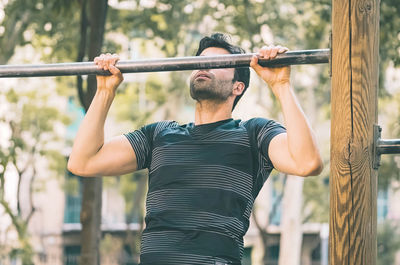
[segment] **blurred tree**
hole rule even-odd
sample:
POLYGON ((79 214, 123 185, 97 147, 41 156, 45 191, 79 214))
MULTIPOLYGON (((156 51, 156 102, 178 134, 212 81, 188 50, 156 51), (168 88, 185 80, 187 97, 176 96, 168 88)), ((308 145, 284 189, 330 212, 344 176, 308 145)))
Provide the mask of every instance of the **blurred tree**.
POLYGON ((378 257, 377 264, 382 265, 395 264, 395 258, 396 252, 400 251, 400 231, 399 224, 396 224, 389 221, 385 221, 385 222, 378 224, 377 238, 378 244, 377 249, 378 253, 378 257))
POLYGON ((25 44, 26 42, 24 35, 30 24, 32 19, 39 13, 39 9, 37 5, 37 1, 29 1, 27 4, 26 1, 17 1, 17 0, 5 5, 4 11, 4 17, 1 23, 2 29, 2 33, 0 33, 0 46, 2 47, 2 51, 0 55, 0 64, 5 64, 13 56, 16 46, 25 44))
POLYGON ((11 1, 5 1, 4 6, 4 17, 0 22, 0 45, 2 49, 0 56, 0 64, 6 64, 13 55, 17 47, 30 44, 42 48, 54 45, 53 49, 57 50, 64 49, 64 55, 71 51, 71 45, 56 46, 59 42, 63 42, 71 36, 62 34, 61 32, 70 32, 70 30, 56 32, 56 26, 62 25, 70 27, 71 25, 64 22, 68 15, 73 14, 73 11, 76 7, 76 1, 60 0, 32 0, 28 1, 24 0, 15 0, 11 1), (42 36, 53 34, 55 38, 51 40, 47 38, 34 38, 38 34, 42 36))
MULTIPOLYGON (((108 4, 106 0, 101 2, 92 0, 73 1, 59 0, 48 1, 38 0, 32 1, 16 0, 8 3, 4 9, 6 15, 2 22, 3 32, 0 36, 0 44, 3 48, 0 60, 4 65, 12 56, 17 46, 29 44, 40 46, 51 46, 53 51, 49 54, 69 58, 72 54, 77 54, 77 61, 83 60, 86 56, 90 61, 99 54, 102 46, 108 4), (80 17, 74 16, 76 10, 81 10, 81 18, 80 43, 75 42, 79 34, 71 25, 76 24, 80 17), (79 44, 79 49, 73 49, 71 43, 79 44), (43 38, 32 38, 36 34, 40 34, 43 38), (72 53, 74 50, 79 52, 72 53)), ((83 190, 83 201, 81 217, 82 227, 82 264, 99 264, 99 247, 101 211, 101 178, 84 179, 83 190)), ((96 84, 95 77, 89 77, 87 82, 86 89, 84 89, 82 79, 78 77, 78 93, 82 106, 87 110, 96 90, 96 84)))
MULTIPOLYGON (((81 253, 80 264, 96 265, 100 263, 100 256, 99 247, 101 236, 101 227, 102 183, 102 177, 94 178, 83 178, 81 218, 82 229, 81 236, 81 253)), ((80 35, 78 47, 77 61, 82 61, 86 57, 91 61, 100 54, 103 44, 108 5, 108 0, 103 0, 99 1, 95 0, 83 0, 79 2, 80 6, 80 35)), ((85 88, 84 86, 82 76, 77 76, 77 85, 78 93, 81 105, 87 111, 94 96, 97 89, 97 85, 95 76, 88 76, 85 88)))
POLYGON ((0 113, 0 127, 2 125, 3 137, 8 137, 8 143, 0 146, 0 203, 4 210, 5 215, 9 217, 12 225, 18 236, 19 244, 13 247, 9 254, 11 258, 20 259, 23 265, 33 264, 33 258, 34 252, 30 240, 30 236, 28 230, 28 226, 36 210, 33 199, 35 192, 40 191, 37 180, 38 172, 38 161, 43 158, 48 159, 50 168, 55 171, 60 175, 64 172, 65 164, 64 156, 56 149, 52 149, 48 146, 60 141, 58 136, 54 131, 54 127, 60 122, 65 124, 69 121, 54 107, 47 106, 48 95, 37 92, 17 92, 12 89, 7 92, 0 94, 0 100, 3 104, 8 106, 8 113, 0 113), (13 176, 15 174, 17 183, 15 197, 10 198, 10 192, 6 197, 6 189, 10 189, 12 184, 5 184, 11 180, 9 176, 6 180, 6 174, 13 176), (16 201, 16 207, 13 206, 16 201))
POLYGON ((395 66, 400 66, 400 18, 399 16, 400 12, 400 8, 399 4, 397 0, 381 0, 380 19, 380 54, 381 66, 380 68, 384 71, 387 67, 389 62, 392 61, 395 66))

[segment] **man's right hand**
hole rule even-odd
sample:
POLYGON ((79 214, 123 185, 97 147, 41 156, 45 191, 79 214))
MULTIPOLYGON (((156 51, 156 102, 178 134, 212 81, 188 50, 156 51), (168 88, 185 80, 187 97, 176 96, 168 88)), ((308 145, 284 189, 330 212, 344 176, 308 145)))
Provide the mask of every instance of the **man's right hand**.
POLYGON ((119 85, 123 80, 123 76, 119 69, 115 66, 119 59, 119 56, 116 54, 112 54, 108 53, 106 54, 102 54, 94 59, 94 63, 96 64, 99 69, 107 70, 113 75, 109 76, 98 75, 96 76, 97 82, 97 89, 110 92, 115 93, 115 91, 119 85))
POLYGON ((97 91, 83 120, 78 131, 68 162, 68 169, 76 175, 83 176, 114 176, 129 173, 137 169, 137 161, 135 152, 127 138, 123 135, 118 136, 104 142, 104 126, 107 114, 114 98, 117 87, 123 80, 123 76, 119 70, 115 65, 119 58, 117 55, 103 54, 93 60, 99 68, 110 72, 112 76, 97 76, 97 91))

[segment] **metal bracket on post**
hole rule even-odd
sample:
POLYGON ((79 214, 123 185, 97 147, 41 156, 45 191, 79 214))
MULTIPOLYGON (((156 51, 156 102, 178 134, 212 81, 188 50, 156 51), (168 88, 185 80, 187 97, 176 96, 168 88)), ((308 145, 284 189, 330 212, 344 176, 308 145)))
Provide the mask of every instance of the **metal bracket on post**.
POLYGON ((393 139, 389 140, 385 139, 381 139, 381 134, 382 128, 378 125, 374 125, 374 136, 373 134, 374 139, 374 143, 373 150, 374 154, 373 167, 374 169, 378 169, 380 165, 380 160, 381 154, 400 154, 400 139, 393 139))

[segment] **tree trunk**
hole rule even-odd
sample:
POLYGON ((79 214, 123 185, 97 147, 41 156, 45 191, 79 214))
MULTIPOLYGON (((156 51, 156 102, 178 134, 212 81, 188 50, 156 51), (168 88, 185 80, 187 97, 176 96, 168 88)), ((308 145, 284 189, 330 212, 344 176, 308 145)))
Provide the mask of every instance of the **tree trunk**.
POLYGON ((5 22, 5 30, 3 35, 0 39, 0 45, 1 49, 0 58, 0 64, 6 64, 10 58, 14 55, 15 48, 24 41, 23 34, 26 30, 31 22, 32 14, 36 11, 33 9, 28 9, 21 12, 15 12, 9 15, 9 16, 5 22))
POLYGON ((81 222, 82 226, 81 239, 81 257, 80 264, 85 264, 96 265, 100 264, 99 244, 101 237, 101 208, 102 202, 101 198, 102 194, 102 181, 101 176, 97 178, 83 178, 83 193, 82 197, 81 222))
POLYGON ((302 202, 303 178, 289 175, 287 178, 284 192, 283 203, 283 212, 281 226, 280 251, 279 256, 279 265, 300 265, 302 238, 302 227, 301 229, 302 221, 301 213, 302 207, 302 202))
MULTIPOLYGON (((83 178, 83 185, 82 203, 81 216, 82 231, 81 236, 81 257, 80 264, 91 265, 96 265, 100 264, 100 260, 99 245, 101 237, 101 216, 102 194, 102 180, 101 176, 96 178, 83 178)), ((103 41, 107 11, 107 0, 87 0, 88 13, 87 17, 89 24, 90 30, 88 42, 88 49, 84 49, 87 51, 89 60, 93 60, 96 56, 100 54, 103 41)), ((91 102, 96 91, 97 84, 94 76, 88 76, 87 88, 82 97, 80 97, 82 106, 87 110, 91 102)), ((85 19, 87 15, 83 15, 81 19, 85 19)), ((85 2, 81 8, 85 8, 85 2)), ((85 34, 83 34, 82 38, 86 38, 85 34)))

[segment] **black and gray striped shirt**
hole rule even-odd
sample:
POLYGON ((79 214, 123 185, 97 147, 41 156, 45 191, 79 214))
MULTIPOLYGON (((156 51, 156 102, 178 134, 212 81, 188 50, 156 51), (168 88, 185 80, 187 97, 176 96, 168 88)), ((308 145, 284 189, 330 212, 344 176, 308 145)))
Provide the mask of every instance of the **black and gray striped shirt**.
POLYGON ((285 131, 284 127, 275 121, 259 118, 255 118, 247 121, 229 119, 209 124, 197 125, 190 123, 184 126, 172 121, 164 121, 148 125, 126 135, 134 150, 137 158, 138 169, 149 168, 149 187, 146 203, 146 227, 143 233, 141 247, 141 264, 203 264, 240 264, 243 253, 243 237, 248 229, 251 210, 256 197, 273 168, 268 156, 268 146, 273 137, 285 131))

